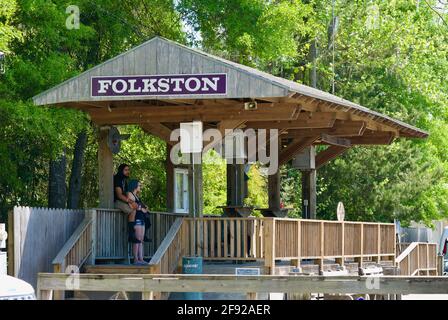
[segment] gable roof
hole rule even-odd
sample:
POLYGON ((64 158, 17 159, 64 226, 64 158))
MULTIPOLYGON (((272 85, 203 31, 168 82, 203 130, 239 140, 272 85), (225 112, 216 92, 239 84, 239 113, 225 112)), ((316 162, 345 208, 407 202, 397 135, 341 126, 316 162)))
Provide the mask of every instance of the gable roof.
MULTIPOLYGON (((84 102, 107 101, 112 99, 107 97, 91 97, 91 76, 145 75, 170 74, 227 73, 227 93, 215 99, 260 98, 273 98, 290 97, 296 95, 316 99, 323 102, 327 102, 330 109, 346 112, 371 119, 397 129, 405 136, 424 138, 428 136, 427 132, 383 114, 376 112, 357 104, 320 90, 272 75, 253 68, 236 63, 180 44, 173 41, 156 36, 146 42, 100 64, 32 98, 36 105, 44 105, 61 104, 71 102, 84 102)), ((157 96, 139 97, 139 99, 207 99, 211 97, 202 95, 174 96, 157 96)), ((113 97, 113 101, 122 100, 134 100, 135 97, 125 96, 113 97)))

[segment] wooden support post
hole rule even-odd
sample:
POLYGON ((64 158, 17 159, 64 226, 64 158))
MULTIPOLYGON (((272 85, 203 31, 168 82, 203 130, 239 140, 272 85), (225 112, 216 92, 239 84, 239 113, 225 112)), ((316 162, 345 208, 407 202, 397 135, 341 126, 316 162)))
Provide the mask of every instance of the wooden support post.
POLYGON ((239 164, 234 163, 230 164, 227 164, 227 205, 236 206, 241 206, 244 204, 245 192, 246 186, 245 188, 244 169, 244 164, 239 164))
POLYGON ((249 292, 248 294, 247 292, 246 299, 249 300, 257 300, 257 293, 255 292, 249 292))
POLYGON ((302 187, 302 217, 306 219, 316 219, 316 170, 308 170, 306 171, 301 171, 302 187), (305 205, 305 200, 306 202, 307 205, 305 205))
POLYGON ((393 236, 394 240, 393 251, 393 255, 392 259, 393 263, 394 266, 398 267, 396 263, 397 253, 397 234, 396 227, 394 224, 394 234, 393 236))
POLYGON ((379 223, 377 226, 377 263, 380 263, 381 261, 381 226, 379 223))
POLYGON ((341 264, 339 265, 343 266, 345 263, 345 224, 346 223, 342 222, 341 229, 342 236, 341 237, 341 257, 341 264))
POLYGON ((14 276, 14 266, 15 262, 14 251, 14 236, 15 238, 14 229, 14 214, 13 210, 9 210, 8 213, 8 229, 7 250, 7 271, 8 275, 13 276, 14 276))
POLYGON ((321 221, 320 224, 320 260, 319 264, 320 270, 323 270, 324 261, 325 249, 325 233, 324 235, 325 226, 323 221, 321 221))
POLYGON ((300 267, 301 265, 301 221, 299 220, 297 220, 297 251, 296 253, 297 259, 293 259, 291 262, 291 264, 297 267, 300 267))
POLYGON ((359 263, 359 268, 362 268, 363 266, 363 260, 364 242, 364 226, 361 222, 360 227, 360 257, 355 259, 355 261, 358 260, 357 262, 359 263))
POLYGON ((53 300, 53 290, 38 290, 37 293, 37 300, 53 300))
POLYGON ((193 203, 195 204, 196 210, 196 217, 202 217, 203 213, 203 189, 202 178, 203 180, 202 173, 202 164, 201 153, 195 153, 191 155, 194 157, 194 182, 193 179, 193 165, 191 164, 188 166, 189 170, 188 180, 189 184, 189 200, 190 216, 193 216, 193 203), (194 193, 194 199, 192 198, 194 193))
MULTIPOLYGON (((420 245, 416 245, 418 246, 414 249, 417 251, 417 270, 420 270, 421 269, 420 260, 421 260, 420 257, 420 245)), ((417 276, 421 275, 420 274, 420 271, 417 271, 417 276)))
POLYGON ((340 244, 341 248, 341 257, 335 259, 335 262, 341 266, 343 266, 345 262, 345 226, 343 221, 341 224, 341 240, 340 244))
POLYGON ((90 257, 90 263, 91 265, 95 265, 96 260, 97 242, 97 213, 96 209, 91 209, 86 212, 86 214, 90 216, 92 220, 91 229, 91 245, 92 249, 90 257))
POLYGON ((268 274, 274 274, 275 268, 275 218, 266 218, 264 221, 264 245, 265 267, 268 274))
POLYGON ((163 239, 162 238, 162 230, 161 219, 161 215, 157 214, 155 217, 155 225, 154 227, 156 231, 154 242, 156 246, 156 248, 158 248, 163 239))
MULTIPOLYGON (((55 300, 65 300, 65 291, 59 290, 53 290, 52 293, 52 299, 55 300)), ((64 265, 56 264, 53 269, 54 271, 54 273, 64 273, 65 271, 65 267, 64 265)))
POLYGON ((142 300, 154 300, 154 293, 152 291, 148 292, 144 291, 146 292, 142 292, 142 300))
POLYGON ((407 271, 407 275, 411 275, 411 255, 409 255, 406 257, 407 261, 407 265, 408 269, 407 271))
POLYGON ((444 256, 440 255, 436 257, 436 262, 437 276, 442 276, 444 271, 444 256))
POLYGON ((280 196, 280 184, 281 186, 280 177, 280 170, 279 168, 275 174, 268 175, 268 196, 269 208, 274 209, 280 209, 280 205, 281 201, 280 196))
POLYGON ((166 158, 165 162, 166 170, 166 204, 167 212, 174 212, 175 208, 174 189, 174 166, 170 158, 170 153, 172 148, 171 144, 167 143, 166 146, 166 158))
POLYGON ((113 185, 113 155, 111 151, 108 146, 107 142, 109 133, 109 129, 106 127, 102 128, 99 128, 98 137, 98 169, 99 186, 99 207, 104 208, 114 208, 113 185))
POLYGON ((244 178, 244 174, 245 176, 244 170, 245 164, 235 164, 236 170, 236 182, 237 194, 236 194, 239 205, 244 205, 244 199, 247 197, 246 190, 247 192, 246 181, 244 178))

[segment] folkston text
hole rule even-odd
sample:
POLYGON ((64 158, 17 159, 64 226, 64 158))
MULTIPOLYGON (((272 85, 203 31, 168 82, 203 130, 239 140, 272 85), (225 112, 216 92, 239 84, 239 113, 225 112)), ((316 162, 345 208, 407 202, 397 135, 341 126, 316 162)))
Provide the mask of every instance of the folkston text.
POLYGON ((136 76, 95 76, 91 78, 91 94, 93 97, 98 96, 143 96, 176 95, 196 95, 200 94, 211 95, 221 95, 227 93, 227 74, 193 74, 191 75, 158 75, 136 76))

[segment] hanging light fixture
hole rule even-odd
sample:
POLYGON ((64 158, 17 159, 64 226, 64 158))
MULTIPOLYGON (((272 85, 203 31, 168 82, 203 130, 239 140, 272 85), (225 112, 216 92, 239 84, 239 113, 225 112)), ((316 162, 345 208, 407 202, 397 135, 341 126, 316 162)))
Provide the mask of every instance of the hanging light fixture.
POLYGON ((5 53, 1 51, 0 52, 0 74, 4 74, 6 69, 5 58, 5 53))

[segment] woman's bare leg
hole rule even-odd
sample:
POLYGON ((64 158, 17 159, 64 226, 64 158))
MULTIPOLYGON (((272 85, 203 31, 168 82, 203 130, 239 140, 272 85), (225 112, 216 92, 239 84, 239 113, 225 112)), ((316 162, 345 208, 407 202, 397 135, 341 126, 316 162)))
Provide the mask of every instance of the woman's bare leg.
MULTIPOLYGON (((144 232, 144 227, 142 226, 135 226, 135 230, 136 238, 142 242, 143 242, 144 232)), ((143 243, 139 243, 138 246, 139 246, 138 253, 138 261, 142 262, 143 261, 143 243)))
POLYGON ((133 243, 133 251, 134 263, 138 262, 139 245, 138 243, 133 243))

